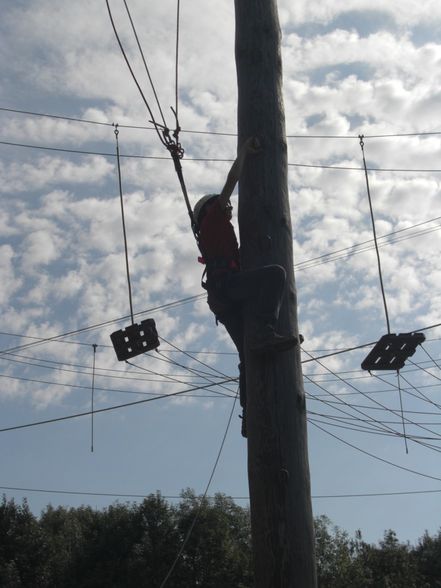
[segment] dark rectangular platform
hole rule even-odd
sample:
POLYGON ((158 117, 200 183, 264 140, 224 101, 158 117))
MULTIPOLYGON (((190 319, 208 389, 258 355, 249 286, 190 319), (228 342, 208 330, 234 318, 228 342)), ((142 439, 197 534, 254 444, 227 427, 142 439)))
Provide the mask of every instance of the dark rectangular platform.
POLYGON ((412 333, 388 334, 381 338, 361 364, 362 369, 369 371, 378 370, 399 370, 404 366, 407 359, 415 353, 417 346, 425 341, 425 334, 418 332, 412 333))
POLYGON ((157 348, 160 344, 154 319, 145 319, 139 324, 135 323, 121 330, 115 332, 110 335, 118 360, 123 361, 138 355, 157 348))

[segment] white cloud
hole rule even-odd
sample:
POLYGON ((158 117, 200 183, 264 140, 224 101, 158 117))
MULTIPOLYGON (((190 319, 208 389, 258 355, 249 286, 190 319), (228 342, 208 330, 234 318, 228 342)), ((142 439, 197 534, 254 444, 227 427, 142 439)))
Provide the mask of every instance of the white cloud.
POLYGON ((411 26, 420 23, 440 22, 441 18, 441 12, 438 3, 434 0, 425 0, 423 6, 419 3, 412 0, 405 0, 401 2, 397 0, 389 0, 386 4, 378 0, 351 0, 347 1, 337 0, 330 2, 311 2, 303 0, 294 5, 288 0, 280 0, 281 21, 286 26, 292 23, 297 25, 310 22, 328 24, 338 16, 352 13, 362 19, 364 12, 377 14, 379 21, 383 15, 390 15, 398 24, 411 26))
POLYGON ((39 269, 38 266, 47 265, 60 258, 62 251, 62 241, 54 235, 44 230, 31 232, 24 240, 21 249, 21 264, 25 273, 32 272, 39 269))
MULTIPOLYGON (((283 45, 287 129, 290 134, 350 135, 353 139, 289 139, 289 162, 362 167, 358 133, 367 135, 439 129, 440 45, 415 28, 416 23, 440 22, 438 4, 354 2, 279 2, 285 27, 283 45)), ((3 145, 0 169, 1 213, 2 331, 46 337, 106 322, 130 314, 115 158, 24 150, 3 145)), ((148 125, 148 114, 128 73, 113 36, 104 3, 27 1, 9 5, 0 24, 3 77, 0 99, 7 106, 111 123, 148 125)), ((166 160, 122 158, 121 164, 134 310, 138 312, 199 293, 202 269, 173 164, 153 131, 120 127, 119 141, 122 153, 166 157, 166 160)), ((342 348, 372 340, 386 329, 375 255, 370 242, 365 252, 343 251, 341 259, 297 271, 300 323, 307 350, 342 348)), ((236 132, 236 89, 233 3, 225 0, 215 4, 197 0, 183 7, 180 66, 180 122, 184 129, 236 132)), ((364 172, 290 166, 289 173, 296 263, 372 239, 364 172)), ((441 304, 440 234, 438 230, 380 248, 392 326, 403 329, 438 323, 441 304)), ((179 384, 146 381, 147 372, 117 362, 109 338, 110 333, 130 323, 129 319, 68 337, 85 345, 50 343, 34 348, 36 361, 53 360, 64 370, 47 371, 53 381, 89 386, 93 342, 98 344, 99 383, 102 387, 167 392, 179 389, 179 384)), ((393 232, 441 215, 438 173, 371 172, 369 176, 378 234, 393 232)), ((1 112, 3 134, 9 141, 114 153, 115 139, 112 127, 1 112)), ((168 106, 174 103, 174 3, 130 1, 167 120, 173 122, 168 106)), ((203 297, 196 302, 151 312, 161 337, 187 350, 234 351, 233 345, 222 326, 217 327, 203 297)), ((182 164, 192 204, 204 193, 221 190, 230 162, 190 161, 194 158, 232 159, 236 152, 236 138, 181 132, 186 154, 182 164)), ((439 169, 440 137, 365 138, 366 157, 370 167, 439 169)), ((10 381, 11 387, 2 387, 2 399, 18 413, 17 400, 32 408, 87 406, 89 395, 70 388, 10 381)), ((112 2, 118 26, 149 100, 151 96, 121 3, 112 2)), ((187 369, 162 361, 166 357, 153 353, 137 359, 142 367, 174 377, 188 376, 187 369)), ((329 358, 324 364, 333 370, 358 370, 362 351, 329 358)), ((236 356, 196 356, 227 374, 237 375, 236 356)), ((349 390, 322 368, 308 364, 307 372, 322 372, 336 394, 349 390)), ((6 372, 32 378, 40 368, 15 363, 6 372)), ((206 369, 187 356, 169 353, 169 358, 193 369, 206 369)), ((99 393, 99 403, 115 403, 115 392, 99 393)), ((190 414, 200 403, 182 399, 190 414)), ((396 238, 411 236, 416 230, 396 234, 396 238)), ((158 433, 154 420, 148 434, 158 433)), ((208 410, 218 410, 214 401, 208 410)))
POLYGON ((76 184, 102 182, 113 170, 113 165, 103 157, 95 156, 86 160, 82 163, 76 164, 65 159, 49 157, 41 157, 37 164, 22 163, 0 164, 1 192, 6 193, 40 190, 52 185, 58 185, 62 183, 76 184))
POLYGON ((0 273, 2 286, 0 290, 0 304, 4 305, 11 302, 12 297, 22 284, 22 278, 17 275, 14 268, 14 257, 15 257, 13 249, 10 245, 2 245, 0 248, 0 273))

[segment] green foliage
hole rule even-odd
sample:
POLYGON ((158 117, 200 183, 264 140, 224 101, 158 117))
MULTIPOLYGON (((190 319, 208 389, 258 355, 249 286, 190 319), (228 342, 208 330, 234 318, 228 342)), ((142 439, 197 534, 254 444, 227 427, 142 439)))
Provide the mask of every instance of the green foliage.
POLYGON ((347 533, 335 526, 331 526, 331 521, 325 516, 320 516, 315 521, 316 549, 316 556, 318 576, 318 584, 320 588, 361 588, 368 585, 365 582, 364 571, 359 562, 358 555, 361 544, 361 537, 355 540, 351 540, 347 533))
POLYGON ((30 511, 26 500, 20 506, 15 504, 14 500, 7 500, 4 495, 0 507, 0 587, 5 588, 21 588, 29 587, 38 588, 47 586, 48 574, 49 567, 45 557, 46 551, 45 535, 36 519, 30 511))
POLYGON ((418 567, 425 581, 423 588, 441 588, 441 529, 436 537, 430 537, 427 532, 424 535, 420 540, 415 552, 418 567))
POLYGON ((386 531, 378 546, 363 542, 361 532, 357 533, 355 539, 350 539, 347 533, 332 525, 327 517, 321 517, 316 520, 316 545, 319 588, 441 588, 441 582, 436 584, 440 569, 439 557, 441 553, 441 535, 436 541, 426 535, 417 548, 413 548, 407 543, 400 543, 394 531, 390 530, 386 531), (422 564, 423 560, 426 564, 426 570, 422 564), (429 569, 433 575, 430 580, 429 569))
POLYGON ((389 530, 384 533, 384 538, 380 543, 379 548, 374 546, 363 544, 359 556, 369 579, 369 586, 376 588, 421 588, 425 585, 418 569, 414 552, 410 546, 399 542, 394 531, 389 530))
POLYGON ((202 586, 206 588, 222 588, 226 586, 242 587, 251 586, 250 557, 250 532, 248 511, 236 505, 233 500, 221 494, 216 494, 213 501, 197 498, 190 489, 182 494, 182 500, 179 506, 179 528, 182 542, 196 517, 196 522, 186 546, 183 559, 185 566, 181 565, 181 586, 202 586))
MULTIPOLYGON (((20 506, 4 497, 0 505, 0 587, 9 588, 159 588, 192 528, 184 549, 167 584, 167 588, 201 587, 206 588, 251 588, 253 584, 251 565, 250 520, 248 508, 239 506, 223 494, 218 494, 212 499, 203 499, 188 489, 182 493, 180 502, 176 505, 169 504, 159 493, 150 495, 140 503, 116 503, 100 512, 84 505, 79 508, 47 507, 38 519, 31 513, 25 500, 20 506)), ((434 537, 425 534, 415 547, 399 541, 394 531, 386 531, 378 546, 364 542, 359 531, 353 539, 323 516, 315 520, 318 588, 441 588, 441 531, 434 537)))

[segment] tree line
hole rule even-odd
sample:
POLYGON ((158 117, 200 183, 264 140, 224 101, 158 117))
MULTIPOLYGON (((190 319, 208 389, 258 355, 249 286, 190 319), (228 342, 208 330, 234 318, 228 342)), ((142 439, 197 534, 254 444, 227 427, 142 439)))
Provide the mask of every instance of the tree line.
MULTIPOLYGON (((73 508, 47 506, 38 518, 31 512, 25 499, 20 505, 4 496, 0 505, 0 587, 8 588, 159 588, 175 559, 196 516, 197 520, 186 546, 167 584, 167 588, 251 588, 253 583, 249 510, 236 504, 232 499, 217 493, 213 499, 203 499, 190 490, 185 490, 178 504, 171 504, 158 493, 149 495, 140 503, 116 503, 102 510, 96 510, 88 506, 73 508)), ((379 544, 366 544, 360 531, 353 537, 331 523, 326 516, 315 519, 317 565, 320 588, 441 588, 441 529, 435 537, 425 533, 414 546, 399 541, 394 531, 388 529, 379 544)))

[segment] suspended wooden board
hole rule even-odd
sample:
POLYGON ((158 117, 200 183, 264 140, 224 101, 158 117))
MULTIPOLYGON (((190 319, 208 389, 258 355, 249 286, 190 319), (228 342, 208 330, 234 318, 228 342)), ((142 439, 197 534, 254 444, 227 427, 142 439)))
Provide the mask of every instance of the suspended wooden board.
POLYGON ((361 364, 362 369, 369 371, 376 370, 399 370, 404 366, 407 359, 415 353, 417 346, 425 341, 425 334, 418 332, 413 333, 386 334, 377 342, 372 350, 361 364))
POLYGON ((135 323, 121 330, 115 332, 110 335, 118 360, 123 361, 138 355, 157 348, 160 344, 155 323, 153 319, 145 319, 139 324, 135 323))

